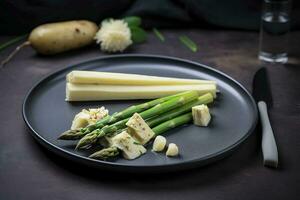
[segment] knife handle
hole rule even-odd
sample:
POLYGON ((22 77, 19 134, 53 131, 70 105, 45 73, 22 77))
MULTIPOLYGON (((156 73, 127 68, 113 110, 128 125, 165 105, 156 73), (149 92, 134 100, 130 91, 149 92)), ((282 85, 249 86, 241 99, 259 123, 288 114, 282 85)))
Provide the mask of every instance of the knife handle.
POLYGON ((267 109, 266 103, 263 101, 259 101, 258 104, 258 109, 260 114, 260 118, 262 126, 262 150, 264 162, 265 167, 266 166, 275 167, 275 169, 278 165, 278 153, 276 143, 274 136, 269 119, 267 109))

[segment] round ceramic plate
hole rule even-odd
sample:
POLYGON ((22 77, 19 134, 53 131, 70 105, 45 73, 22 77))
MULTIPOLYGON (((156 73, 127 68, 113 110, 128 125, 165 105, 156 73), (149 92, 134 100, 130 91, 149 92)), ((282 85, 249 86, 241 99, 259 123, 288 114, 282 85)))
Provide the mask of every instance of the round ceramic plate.
POLYGON ((257 122, 257 110, 254 100, 244 87, 230 77, 221 72, 201 64, 180 59, 160 56, 142 55, 129 55, 110 56, 98 58, 75 65, 70 66, 56 72, 46 77, 36 84, 29 92, 24 101, 23 108, 23 116, 26 123, 31 130, 36 140, 48 149, 64 157, 90 166, 114 170, 136 172, 152 172, 171 171, 196 167, 218 160, 228 155, 246 139, 253 131, 257 122), (65 101, 65 75, 72 70, 90 70, 97 71, 130 73, 171 77, 216 80, 220 93, 211 107, 212 120, 208 127, 198 127, 192 124, 176 128, 165 133, 168 143, 174 142, 179 146, 180 152, 180 156, 174 158, 166 157, 164 153, 156 153, 151 151, 151 145, 148 145, 146 154, 135 160, 126 160, 120 157, 110 161, 101 161, 88 158, 87 156, 91 154, 93 150, 84 151, 86 150, 75 151, 74 149, 76 142, 57 140, 57 138, 61 133, 70 128, 73 117, 84 108, 88 108, 104 106, 110 110, 110 113, 121 110, 133 104, 144 102, 147 100, 124 100, 70 103, 65 101))

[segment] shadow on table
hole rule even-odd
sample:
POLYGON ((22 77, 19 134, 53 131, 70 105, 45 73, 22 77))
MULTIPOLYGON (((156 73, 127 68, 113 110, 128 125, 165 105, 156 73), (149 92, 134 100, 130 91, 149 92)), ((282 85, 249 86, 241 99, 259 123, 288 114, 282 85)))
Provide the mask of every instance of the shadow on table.
MULTIPOLYGON (((118 53, 112 54, 101 51, 99 45, 89 45, 89 46, 78 48, 80 49, 75 49, 64 52, 59 53, 54 55, 44 55, 36 53, 32 55, 31 54, 31 59, 41 59, 53 62, 58 62, 69 57, 75 57, 80 58, 85 56, 83 55, 89 55, 89 54, 93 55, 93 54, 97 55, 92 58, 96 58, 102 56, 110 56, 115 55, 120 53, 118 53)), ((121 54, 126 53, 128 54, 133 53, 137 53, 136 48, 135 48, 132 47, 127 49, 121 54)), ((88 58, 84 58, 85 61, 88 58)))
POLYGON ((290 71, 291 70, 295 72, 299 72, 300 70, 300 62, 298 63, 288 63, 284 65, 285 69, 289 70, 290 71))
POLYGON ((122 173, 88 167, 63 158, 47 150, 40 145, 38 148, 45 155, 56 165, 69 173, 94 182, 94 184, 100 183, 110 184, 115 187, 144 188, 151 187, 152 189, 159 190, 169 188, 175 189, 178 188, 188 188, 194 185, 208 186, 209 185, 224 181, 227 177, 234 176, 234 174, 242 172, 246 177, 249 172, 251 175, 251 168, 258 166, 262 167, 260 152, 260 134, 256 133, 261 131, 256 131, 247 139, 245 143, 234 152, 231 156, 212 164, 207 165, 202 167, 189 170, 173 172, 171 173, 144 174, 140 173, 136 174, 130 173, 122 173), (127 184, 129 183, 136 183, 134 184, 127 184))

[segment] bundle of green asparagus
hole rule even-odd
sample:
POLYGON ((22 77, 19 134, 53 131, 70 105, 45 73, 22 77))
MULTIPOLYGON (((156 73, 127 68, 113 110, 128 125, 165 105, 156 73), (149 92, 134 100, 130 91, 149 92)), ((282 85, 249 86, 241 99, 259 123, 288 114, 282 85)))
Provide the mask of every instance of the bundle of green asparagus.
MULTIPOLYGON (((179 126, 182 125, 189 123, 191 120, 192 122, 192 114, 193 113, 189 112, 188 113, 181 115, 172 119, 166 121, 158 125, 153 128, 152 129, 155 134, 155 136, 159 135, 169 130, 179 126)), ((105 160, 116 156, 119 155, 120 151, 116 146, 111 146, 107 148, 105 148, 103 149, 94 153, 89 156, 91 158, 103 160, 105 160)), ((175 111, 173 114, 175 115, 175 111)))
POLYGON ((120 120, 127 118, 131 116, 135 113, 139 113, 155 106, 158 104, 165 102, 175 97, 182 95, 187 92, 183 92, 185 93, 175 94, 177 95, 168 96, 157 99, 138 105, 134 105, 122 111, 118 112, 117 112, 110 116, 109 115, 98 121, 94 124, 90 125, 86 127, 74 130, 68 130, 63 133, 59 136, 59 139, 64 140, 76 140, 82 138, 82 137, 96 129, 100 129, 106 125, 112 124, 120 120))
MULTIPOLYGON (((63 133, 59 138, 65 140, 73 140, 80 139, 76 147, 78 149, 87 148, 94 144, 96 144, 101 138, 114 135, 114 138, 118 138, 122 139, 120 135, 124 134, 122 130, 127 128, 130 119, 134 113, 139 113, 139 116, 146 121, 147 125, 152 128, 155 136, 163 133, 173 128, 190 122, 192 118, 191 110, 194 106, 202 104, 207 104, 213 101, 213 96, 209 93, 199 96, 198 91, 189 91, 157 99, 143 104, 132 106, 120 112, 115 113, 111 116, 107 116, 93 124, 81 129, 73 130, 69 130, 63 133), (118 137, 115 136, 117 132, 118 137)), ((101 150, 89 156, 96 159, 105 159, 119 155, 119 147, 114 145, 101 150)))

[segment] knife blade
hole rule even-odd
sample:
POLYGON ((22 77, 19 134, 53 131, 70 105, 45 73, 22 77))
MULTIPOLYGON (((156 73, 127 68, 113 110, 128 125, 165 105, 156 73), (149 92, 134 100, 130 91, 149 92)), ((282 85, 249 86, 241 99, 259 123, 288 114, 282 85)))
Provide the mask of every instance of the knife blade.
POLYGON ((273 131, 270 122, 268 114, 268 110, 272 107, 273 103, 271 91, 266 68, 262 67, 255 73, 253 81, 253 96, 257 103, 258 108, 262 127, 262 149, 264 164, 265 166, 274 167, 276 168, 278 165, 278 152, 276 143, 273 131))
POLYGON ((273 101, 270 86, 268 77, 267 72, 265 67, 262 67, 256 72, 254 76, 253 87, 253 95, 255 99, 257 102, 262 101, 263 101, 267 104, 268 108, 271 108, 273 104, 273 101))

